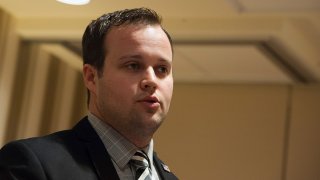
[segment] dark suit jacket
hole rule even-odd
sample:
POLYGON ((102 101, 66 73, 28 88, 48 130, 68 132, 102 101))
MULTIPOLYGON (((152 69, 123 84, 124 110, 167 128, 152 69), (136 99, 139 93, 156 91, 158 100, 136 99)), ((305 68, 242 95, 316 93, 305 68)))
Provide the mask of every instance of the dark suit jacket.
MULTIPOLYGON (((15 141, 4 146, 0 151, 0 179, 3 180, 118 180, 119 178, 108 153, 107 152, 102 142, 86 118, 83 118, 73 129, 55 133, 47 136, 15 141)), ((160 159, 154 153, 154 158, 155 166, 161 179, 170 180, 178 179, 171 172, 167 171, 160 159)))

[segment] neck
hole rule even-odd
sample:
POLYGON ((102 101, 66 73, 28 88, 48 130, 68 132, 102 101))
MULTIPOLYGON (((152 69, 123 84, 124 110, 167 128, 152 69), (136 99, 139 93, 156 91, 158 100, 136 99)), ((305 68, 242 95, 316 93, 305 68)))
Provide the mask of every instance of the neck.
POLYGON ((102 121, 110 126, 125 138, 137 147, 141 149, 144 148, 149 145, 150 142, 153 136, 153 135, 158 128, 159 126, 154 127, 154 126, 143 125, 138 127, 133 127, 132 125, 128 125, 124 126, 123 124, 119 123, 119 120, 113 120, 109 118, 104 118, 103 113, 102 114, 94 103, 90 103, 89 106, 89 110, 91 114, 92 114, 102 121))
POLYGON ((138 148, 141 149, 142 149, 148 146, 150 143, 152 139, 152 135, 149 135, 154 133, 152 133, 144 134, 140 132, 138 134, 135 130, 135 132, 132 130, 124 130, 122 133, 121 130, 117 129, 113 127, 116 131, 117 131, 124 137, 138 148))
POLYGON ((144 140, 140 139, 129 139, 130 142, 134 144, 134 145, 140 149, 142 149, 146 147, 150 144, 152 138, 147 138, 149 139, 142 139, 144 140))

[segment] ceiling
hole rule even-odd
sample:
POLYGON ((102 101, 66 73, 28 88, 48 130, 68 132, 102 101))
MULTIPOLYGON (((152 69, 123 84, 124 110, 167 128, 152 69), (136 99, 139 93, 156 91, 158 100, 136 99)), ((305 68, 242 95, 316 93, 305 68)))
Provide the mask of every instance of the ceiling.
POLYGON ((46 44, 47 49, 51 47, 48 43, 58 44, 64 51, 53 49, 49 51, 62 57, 69 57, 70 52, 76 55, 76 67, 81 67, 81 52, 79 46, 84 29, 89 22, 104 13, 120 9, 145 6, 154 9, 162 15, 165 28, 173 35, 175 54, 174 58, 175 80, 183 82, 229 83, 272 83, 281 84, 304 83, 320 83, 320 0, 204 0, 192 1, 174 0, 94 0, 86 6, 72 6, 59 3, 54 0, 0 0, 0 7, 14 18, 16 25, 16 31, 24 41, 46 44))

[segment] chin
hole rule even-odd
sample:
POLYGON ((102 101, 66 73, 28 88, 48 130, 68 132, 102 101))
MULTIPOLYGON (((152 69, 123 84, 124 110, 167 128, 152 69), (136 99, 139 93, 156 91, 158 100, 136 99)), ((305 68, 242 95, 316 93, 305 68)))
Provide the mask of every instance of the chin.
POLYGON ((149 121, 151 126, 155 126, 157 128, 161 125, 164 120, 164 117, 160 116, 156 116, 152 117, 149 121))

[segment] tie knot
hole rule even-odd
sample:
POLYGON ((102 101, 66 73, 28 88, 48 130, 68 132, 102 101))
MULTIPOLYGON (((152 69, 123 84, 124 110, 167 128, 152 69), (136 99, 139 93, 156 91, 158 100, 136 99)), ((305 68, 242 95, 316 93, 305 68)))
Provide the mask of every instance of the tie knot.
POLYGON ((131 164, 132 162, 135 166, 139 167, 143 167, 146 168, 150 166, 148 165, 150 165, 148 156, 143 152, 143 151, 139 150, 132 156, 131 160, 131 164))
POLYGON ((151 174, 150 162, 148 156, 142 151, 138 150, 132 157, 130 161, 131 164, 135 171, 135 180, 150 180, 152 179, 151 174))

